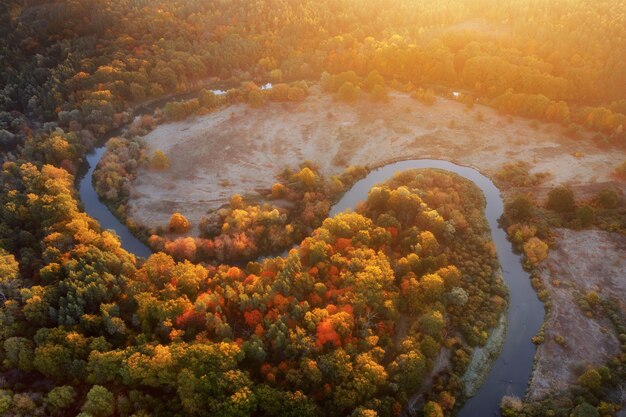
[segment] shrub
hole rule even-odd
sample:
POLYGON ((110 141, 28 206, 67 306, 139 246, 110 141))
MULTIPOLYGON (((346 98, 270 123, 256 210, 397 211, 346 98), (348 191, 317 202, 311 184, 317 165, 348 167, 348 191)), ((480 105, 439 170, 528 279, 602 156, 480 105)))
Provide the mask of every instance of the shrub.
POLYGON ((588 227, 594 223, 595 219, 595 213, 592 207, 586 205, 576 209, 576 218, 580 223, 581 227, 588 227))
POLYGON ((597 409, 588 403, 585 402, 575 407, 570 417, 599 417, 600 415, 597 409))
POLYGON ((215 108, 218 104, 218 98, 213 91, 205 89, 202 89, 199 94, 199 101, 201 105, 202 106, 208 109, 210 109, 215 108))
POLYGON ((170 164, 169 158, 160 150, 156 150, 152 158, 151 162, 151 166, 153 169, 160 170, 164 170, 169 168, 170 164))
POLYGON ((596 196, 595 200, 604 208, 609 209, 613 209, 617 208, 620 202, 620 195, 615 189, 611 188, 605 188, 599 192, 596 196))
POLYGON ((583 373, 578 379, 578 383, 582 386, 590 390, 591 391, 595 392, 599 390, 601 386, 602 380, 601 376, 597 370, 590 368, 583 373))
POLYGON ((547 257, 548 253, 548 245, 540 239, 536 237, 532 237, 524 244, 523 248, 527 258, 531 265, 537 265, 547 257))
POLYGON ((520 411, 522 410, 523 406, 521 399, 515 396, 507 396, 502 397, 500 405, 501 411, 503 417, 510 417, 517 416, 520 411))
POLYGON ((253 107, 261 107, 266 101, 266 97, 265 93, 261 90, 257 88, 252 90, 248 93, 248 103, 253 107))
POLYGON ((532 201, 528 196, 524 195, 519 195, 505 205, 505 214, 508 219, 512 222, 517 222, 526 220, 530 218, 533 213, 533 209, 534 205, 532 201))
POLYGON ((169 231, 175 233, 184 233, 189 230, 190 224, 188 220, 181 214, 176 212, 171 216, 168 227, 169 231))
POLYGON ((417 90, 412 93, 411 92, 411 97, 427 105, 432 105, 434 104, 436 100, 436 96, 434 94, 432 90, 428 89, 429 90, 425 90, 422 88, 418 88, 417 90))
POLYGON ((548 193, 547 207, 552 210, 563 213, 566 212, 573 212, 575 204, 574 199, 574 193, 569 187, 565 186, 560 186, 553 189, 548 193))

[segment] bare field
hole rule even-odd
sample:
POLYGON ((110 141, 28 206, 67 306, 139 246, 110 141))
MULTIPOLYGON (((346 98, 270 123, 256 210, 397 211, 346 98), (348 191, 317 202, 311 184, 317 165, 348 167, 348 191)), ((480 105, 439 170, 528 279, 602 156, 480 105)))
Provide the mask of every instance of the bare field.
POLYGON ((256 189, 270 187, 281 170, 287 167, 295 168, 306 159, 317 163, 325 175, 340 173, 349 165, 377 166, 394 159, 427 158, 446 159, 475 167, 490 176, 500 169, 503 163, 519 160, 530 162, 534 172, 551 172, 545 187, 565 182, 573 186, 611 182, 610 173, 625 157, 623 153, 599 150, 592 145, 564 137, 562 126, 540 123, 538 128, 532 128, 529 120, 500 115, 492 109, 477 105, 469 111, 462 103, 441 98, 432 106, 427 106, 401 93, 391 93, 389 103, 373 103, 365 99, 352 104, 336 103, 330 95, 321 94, 316 85, 306 100, 300 103, 269 103, 258 110, 243 104, 234 105, 210 114, 159 126, 145 137, 151 153, 158 149, 164 151, 171 161, 171 168, 163 172, 142 171, 134 183, 129 204, 131 219, 150 227, 166 224, 172 212, 182 212, 195 226, 202 215, 226 202, 233 193, 250 194, 256 189))
POLYGON ((618 234, 594 230, 582 231, 557 229, 557 246, 551 250, 542 273, 542 278, 552 301, 552 308, 545 324, 545 342, 538 347, 536 358, 536 366, 530 384, 529 395, 531 399, 542 399, 545 395, 558 393, 567 389, 567 385, 574 382, 586 365, 598 366, 603 364, 620 351, 619 342, 614 328, 609 320, 586 317, 575 300, 591 291, 595 291, 602 297, 611 297, 617 300, 622 314, 626 315, 626 237, 618 234), (560 336, 564 338, 564 343, 560 344, 555 339, 560 336))

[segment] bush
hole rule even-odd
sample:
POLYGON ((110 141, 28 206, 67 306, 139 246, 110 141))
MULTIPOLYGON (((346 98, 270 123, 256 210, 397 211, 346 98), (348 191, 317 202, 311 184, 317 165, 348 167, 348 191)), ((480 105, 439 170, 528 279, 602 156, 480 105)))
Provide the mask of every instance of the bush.
POLYGON ((155 151, 151 161, 151 166, 153 169, 160 170, 164 170, 169 168, 170 164, 169 158, 160 150, 156 150, 158 151, 155 151))
POLYGON ((531 265, 536 265, 543 261, 547 257, 548 253, 548 245, 537 237, 532 237, 523 245, 524 252, 527 258, 531 265))
POLYGON ((218 98, 212 90, 202 89, 199 94, 199 101, 202 106, 208 109, 212 109, 216 107, 219 103, 218 98))
POLYGON ((601 388, 602 380, 601 376, 596 369, 590 368, 583 373, 578 379, 578 383, 582 386, 589 390, 593 392, 597 392, 601 388))
POLYGON ((267 99, 265 93, 261 90, 257 88, 252 90, 248 93, 248 103, 253 107, 260 107, 264 105, 267 99))
POLYGON ((511 162, 503 164, 501 169, 495 174, 495 178, 499 181, 505 182, 511 185, 519 187, 528 187, 538 185, 549 175, 545 172, 532 174, 530 172, 531 166, 527 162, 519 161, 511 162))
POLYGON ((436 100, 436 96, 435 96, 433 91, 429 89, 427 90, 422 89, 424 88, 418 88, 417 90, 411 93, 411 97, 427 105, 432 105, 434 104, 436 100))
POLYGON ((532 201, 528 196, 524 195, 519 195, 505 205, 505 216, 513 223, 526 220, 532 217, 534 205, 532 201))
POLYGON ((619 193, 615 189, 609 188, 605 188, 598 193, 595 198, 598 204, 599 204, 604 208, 609 209, 613 209, 617 208, 619 204, 621 199, 619 193))
POLYGON ((517 416, 520 411, 522 410, 523 406, 521 399, 515 396, 507 396, 502 397, 500 405, 502 416, 507 417, 512 417, 517 416))
POLYGON ((580 223, 581 227, 588 227, 594 223, 595 219, 595 213, 592 207, 586 205, 576 209, 576 218, 580 223))
POLYGON ((600 415, 597 409, 588 403, 584 402, 576 407, 573 411, 571 415, 571 417, 599 417, 600 415))
POLYGON ((168 228, 170 232, 177 233, 184 233, 188 231, 190 226, 189 222, 182 214, 178 213, 174 213, 171 217, 169 223, 168 228))
POLYGON ((561 186, 551 190, 548 195, 547 207, 552 210, 563 213, 568 212, 573 212, 575 204, 573 191, 569 187, 565 186, 561 186))

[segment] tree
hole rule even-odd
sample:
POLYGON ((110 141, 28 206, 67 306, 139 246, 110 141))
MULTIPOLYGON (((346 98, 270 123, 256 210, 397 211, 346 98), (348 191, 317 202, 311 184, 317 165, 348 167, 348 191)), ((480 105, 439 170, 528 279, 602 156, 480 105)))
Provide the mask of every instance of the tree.
POLYGON ((595 198, 598 203, 604 208, 609 209, 614 209, 618 207, 621 199, 619 193, 615 189, 611 188, 605 188, 598 193, 595 198))
POLYGON ((256 88, 251 90, 248 94, 248 100, 249 104, 253 107, 261 107, 266 101, 266 96, 264 92, 260 89, 256 88))
POLYGON ((515 396, 507 396, 502 397, 501 404, 500 402, 500 407, 503 417, 513 417, 517 416, 520 411, 522 410, 523 406, 521 399, 515 396))
POLYGON ((417 351, 412 351, 398 355, 390 367, 393 373, 393 379, 401 385, 405 392, 414 392, 419 388, 423 381, 424 374, 426 367, 426 362, 424 357, 417 351))
POLYGON ((548 193, 547 207, 553 210, 561 213, 572 212, 574 209, 575 204, 573 191, 567 186, 560 186, 553 189, 548 193))
POLYGON ((587 205, 576 208, 575 215, 582 227, 587 227, 593 224, 595 220, 595 214, 594 209, 590 206, 587 205))
POLYGON ((573 411, 570 415, 570 417, 600 417, 600 414, 598 410, 590 404, 586 402, 584 402, 575 407, 573 411))
POLYGON ((431 401, 429 401, 424 405, 423 412, 424 417, 442 417, 444 416, 443 411, 438 403, 431 401))
POLYGON ((383 88, 384 90, 385 86, 385 82, 384 79, 377 70, 372 70, 368 75, 364 83, 364 87, 366 90, 371 92, 377 85, 383 88))
POLYGON ((372 101, 379 102, 386 102, 388 99, 387 91, 385 87, 382 86, 377 84, 373 88, 370 93, 370 98, 372 101))
POLYGON ((442 313, 438 311, 433 311, 428 313, 421 317, 420 322, 420 329, 423 333, 431 336, 437 340, 441 339, 441 332, 445 324, 442 313))
POLYGON ((506 217, 513 223, 526 220, 530 218, 533 213, 534 205, 532 201, 528 196, 524 195, 519 195, 511 201, 506 203, 505 209, 506 217))
POLYGON ((582 386, 588 389, 593 392, 596 392, 600 390, 602 382, 602 378, 600 374, 596 369, 590 368, 583 373, 578 379, 578 383, 582 386))
POLYGON ((531 265, 537 265, 541 262, 547 257, 548 253, 548 245, 540 239, 536 237, 532 237, 523 245, 524 252, 527 258, 531 265))
POLYGON ((76 393, 73 387, 69 386, 61 386, 52 389, 47 395, 46 402, 54 414, 62 415, 64 410, 71 406, 74 402, 76 397, 76 393))
POLYGON ((168 226, 169 231, 173 233, 185 233, 189 230, 190 224, 188 220, 180 213, 176 212, 171 215, 168 226))
POLYGON ((218 98, 213 91, 210 90, 202 89, 199 94, 199 101, 202 106, 208 109, 212 109, 216 107, 218 104, 218 98))
POLYGON ((6 360, 9 366, 28 372, 33 370, 34 354, 33 345, 32 341, 22 337, 11 337, 6 339, 3 344, 6 360))
POLYGON ((14 298, 18 296, 18 289, 21 285, 21 281, 19 277, 19 264, 13 255, 6 252, 4 249, 0 248, 0 306, 6 298, 14 298))
POLYGON ((112 416, 115 412, 115 399, 113 394, 103 386, 95 385, 88 392, 86 401, 80 410, 95 417, 107 417, 112 416))
POLYGON ((347 102, 353 102, 358 99, 360 92, 360 88, 356 86, 351 82, 346 81, 338 90, 338 96, 340 100, 347 102))
POLYGON ((151 167, 156 170, 164 170, 169 168, 170 164, 169 158, 160 150, 156 150, 152 158, 151 163, 151 167))

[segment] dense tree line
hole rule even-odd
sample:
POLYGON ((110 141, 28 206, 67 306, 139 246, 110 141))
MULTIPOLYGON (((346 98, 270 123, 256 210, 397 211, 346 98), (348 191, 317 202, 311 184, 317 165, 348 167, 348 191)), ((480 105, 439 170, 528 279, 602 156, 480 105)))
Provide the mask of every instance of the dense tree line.
MULTIPOLYGON (((203 80, 257 80, 281 83, 289 80, 318 79, 323 72, 336 74, 351 70, 367 81, 362 87, 350 79, 338 86, 344 97, 354 97, 361 87, 376 100, 384 99, 384 83, 370 84, 372 71, 386 81, 398 80, 415 86, 434 85, 461 88, 507 112, 568 124, 572 122, 599 131, 604 141, 624 145, 624 100, 626 80, 626 57, 622 52, 626 16, 619 2, 578 0, 540 1, 531 7, 524 1, 433 2, 417 6, 411 1, 394 2, 392 8, 384 1, 365 2, 345 1, 287 2, 247 1, 221 2, 154 1, 137 4, 113 0, 94 9, 91 0, 36 4, 13 1, 4 4, 1 13, 6 36, 0 37, 0 54, 11 57, 1 75, 4 87, 0 99, 0 140, 8 147, 22 142, 28 135, 26 117, 88 129, 97 134, 123 122, 131 104, 198 87, 203 80)), ((303 98, 300 86, 278 89, 292 101, 303 98)), ((252 103, 264 100, 259 91, 250 91, 252 103)), ((174 118, 191 110, 183 108, 171 111, 174 118)))
POLYGON ((363 208, 327 220, 286 257, 250 263, 244 268, 226 265, 205 266, 176 261, 165 253, 157 253, 141 264, 123 250, 115 236, 99 230, 96 223, 77 210, 70 174, 48 164, 39 169, 31 164, 5 163, 3 170, 3 216, 1 265, 3 302, 0 311, 3 367, 14 371, 11 376, 16 392, 2 391, 3 414, 13 404, 24 412, 62 415, 80 409, 84 416, 135 415, 170 415, 179 411, 189 415, 287 415, 291 411, 300 415, 396 415, 404 406, 408 397, 418 391, 443 345, 450 349, 452 366, 429 395, 429 407, 450 412, 461 389, 460 377, 468 363, 471 347, 482 343, 506 306, 506 289, 497 274, 495 253, 489 249, 489 233, 482 213, 484 201, 474 185, 451 174, 433 171, 410 171, 372 189, 363 208), (45 381, 45 389, 27 388, 34 379, 45 381))

